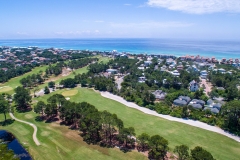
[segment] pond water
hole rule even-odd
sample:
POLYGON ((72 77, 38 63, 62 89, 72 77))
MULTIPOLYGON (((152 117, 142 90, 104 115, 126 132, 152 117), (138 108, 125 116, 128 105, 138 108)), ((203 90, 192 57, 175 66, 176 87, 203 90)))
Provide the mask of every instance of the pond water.
POLYGON ((15 155, 16 155, 22 160, 32 160, 31 156, 29 154, 24 148, 12 134, 4 130, 0 130, 0 139, 1 139, 5 142, 7 142, 8 146, 8 148, 14 151, 15 155))

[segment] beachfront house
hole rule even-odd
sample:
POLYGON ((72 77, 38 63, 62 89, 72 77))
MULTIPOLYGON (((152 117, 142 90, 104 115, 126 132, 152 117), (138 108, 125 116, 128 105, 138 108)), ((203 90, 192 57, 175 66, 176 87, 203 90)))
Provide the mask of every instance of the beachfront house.
POLYGON ((194 80, 189 83, 189 88, 191 92, 197 92, 195 91, 199 90, 199 84, 194 80))

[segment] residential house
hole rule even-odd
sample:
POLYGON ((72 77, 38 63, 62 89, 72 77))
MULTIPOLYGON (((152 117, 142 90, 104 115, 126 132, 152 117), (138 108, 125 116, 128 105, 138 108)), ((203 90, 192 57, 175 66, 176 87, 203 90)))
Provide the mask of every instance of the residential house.
POLYGON ((178 65, 177 68, 178 71, 183 70, 184 66, 183 68, 183 65, 178 65))
POLYGON ((184 100, 177 99, 173 101, 173 105, 178 106, 186 106, 187 104, 188 103, 184 100))
POLYGON ((150 66, 152 63, 152 61, 144 61, 144 65, 146 66, 150 66))
POLYGON ((195 91, 199 90, 199 84, 194 80, 189 83, 189 88, 191 92, 197 92, 195 91))
POLYGON ((226 72, 226 70, 222 68, 218 69, 219 72, 223 74, 227 73, 226 72))
POLYGON ((117 74, 118 72, 118 70, 114 69, 108 69, 105 71, 111 74, 117 74))
POLYGON ((178 106, 185 106, 191 101, 190 97, 186 96, 179 96, 177 100, 176 98, 173 102, 173 105, 178 106))
POLYGON ((176 70, 175 70, 171 72, 172 74, 173 75, 178 77, 179 75, 180 77, 180 73, 176 70))
POLYGON ((205 70, 204 70, 200 72, 200 76, 202 79, 206 79, 208 75, 208 72, 205 70))
POLYGON ((204 111, 209 110, 213 113, 216 114, 220 113, 218 112, 220 111, 216 108, 206 107, 205 106, 204 111))
POLYGON ((194 99, 188 104, 194 108, 199 109, 203 109, 203 108, 205 104, 206 103, 202 100, 194 99))
POLYGON ((157 90, 151 93, 155 96, 156 101, 157 100, 164 100, 166 95, 167 95, 167 93, 162 91, 163 90, 157 90))
POLYGON ((140 77, 139 76, 138 81, 140 83, 145 83, 146 79, 146 77, 142 77, 144 76, 140 77))

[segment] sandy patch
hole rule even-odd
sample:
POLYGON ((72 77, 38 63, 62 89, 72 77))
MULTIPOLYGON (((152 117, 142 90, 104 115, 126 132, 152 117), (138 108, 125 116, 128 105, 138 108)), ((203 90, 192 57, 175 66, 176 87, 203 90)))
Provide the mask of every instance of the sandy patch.
POLYGON ((77 94, 78 92, 78 90, 68 90, 70 91, 65 91, 61 94, 64 96, 73 96, 77 94))
POLYGON ((0 87, 0 92, 7 92, 13 90, 13 88, 8 86, 2 86, 4 87, 0 87))

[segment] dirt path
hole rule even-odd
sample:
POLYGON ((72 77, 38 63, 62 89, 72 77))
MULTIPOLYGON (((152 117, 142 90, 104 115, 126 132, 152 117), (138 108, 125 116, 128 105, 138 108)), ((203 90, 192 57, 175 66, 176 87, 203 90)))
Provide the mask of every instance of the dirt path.
POLYGON ((200 77, 201 82, 201 86, 204 85, 205 86, 205 90, 207 97, 208 95, 212 90, 212 86, 209 81, 208 83, 206 80, 207 79, 201 79, 200 77))
POLYGON ((237 141, 240 142, 240 137, 236 136, 225 131, 220 128, 215 126, 211 126, 205 123, 198 121, 184 119, 180 118, 172 117, 173 116, 159 114, 155 111, 151 110, 147 108, 141 107, 132 102, 128 102, 121 97, 119 96, 114 95, 108 92, 101 92, 101 94, 103 97, 111 99, 121 103, 124 105, 128 106, 126 107, 134 108, 147 114, 152 115, 166 119, 172 121, 174 121, 187 124, 193 126, 204 129, 210 131, 218 133, 228 137, 237 141))
POLYGON ((34 128, 33 139, 36 145, 39 146, 40 144, 40 142, 38 140, 36 134, 37 136, 37 129, 36 125, 33 124, 22 120, 18 119, 15 117, 13 117, 15 116, 11 113, 8 114, 10 115, 12 119, 14 119, 19 122, 27 124, 33 127, 34 128))

